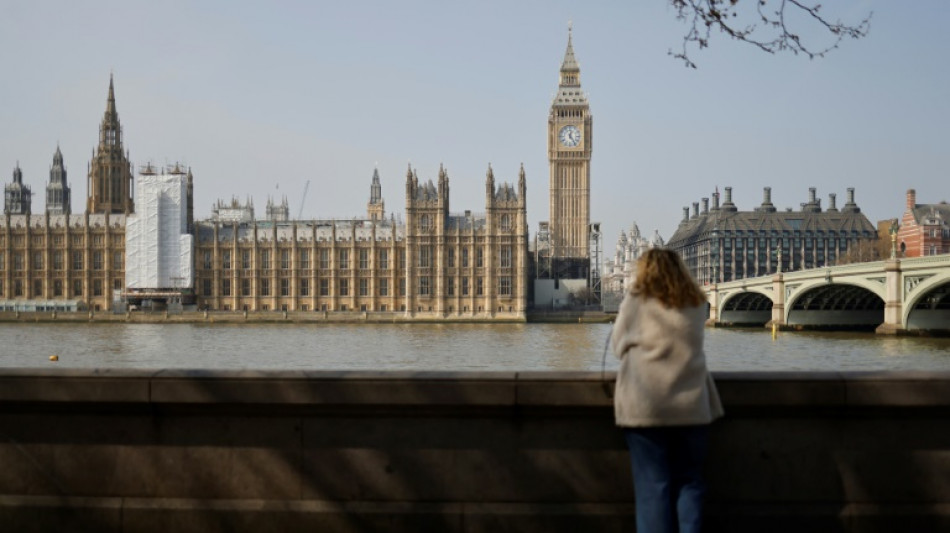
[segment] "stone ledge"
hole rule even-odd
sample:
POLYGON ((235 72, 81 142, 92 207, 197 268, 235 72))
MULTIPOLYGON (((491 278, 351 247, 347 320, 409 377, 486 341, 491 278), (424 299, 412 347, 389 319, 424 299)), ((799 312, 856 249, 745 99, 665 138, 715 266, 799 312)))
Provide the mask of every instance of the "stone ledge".
MULTIPOLYGON (((595 372, 443 372, 189 370, 20 369, 0 368, 0 403, 117 403, 162 405, 181 404, 288 406, 369 406, 484 407, 609 408, 615 374, 595 372)), ((715 372, 715 378, 725 405, 735 408, 858 407, 950 407, 950 372, 864 372, 846 373, 824 372, 715 372)))

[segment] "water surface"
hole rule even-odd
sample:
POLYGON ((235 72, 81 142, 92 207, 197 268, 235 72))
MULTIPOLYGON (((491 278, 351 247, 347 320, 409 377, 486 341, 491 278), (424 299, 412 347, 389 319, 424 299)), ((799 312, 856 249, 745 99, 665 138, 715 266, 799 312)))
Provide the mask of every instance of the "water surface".
MULTIPOLYGON (((238 324, 13 324, 0 324, 0 367, 88 367, 149 369, 170 368, 249 369, 470 371, 599 370, 610 324, 238 324), (59 355, 59 363, 49 363, 49 355, 59 355)), ((950 338, 886 337, 868 333, 780 332, 774 340, 768 330, 756 329, 706 329, 706 349, 709 365, 712 370, 950 370, 950 338)), ((605 361, 608 369, 617 368, 612 355, 605 361)))

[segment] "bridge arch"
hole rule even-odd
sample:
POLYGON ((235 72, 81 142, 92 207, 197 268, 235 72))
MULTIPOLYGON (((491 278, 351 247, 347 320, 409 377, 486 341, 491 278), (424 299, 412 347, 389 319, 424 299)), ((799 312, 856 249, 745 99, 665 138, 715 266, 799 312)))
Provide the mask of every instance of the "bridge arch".
POLYGON ((885 301, 882 294, 863 283, 846 283, 824 282, 811 284, 800 288, 793 294, 791 300, 787 302, 785 322, 790 326, 803 326, 813 328, 846 329, 873 329, 884 322, 884 313, 885 301))
POLYGON ((913 275, 908 275, 904 280, 905 299, 902 311, 902 326, 909 330, 939 330, 946 331, 950 330, 950 271, 931 276, 912 286, 912 290, 906 290, 911 286, 913 275))
POLYGON ((728 295, 720 305, 718 322, 722 324, 740 326, 764 326, 772 317, 773 298, 771 294, 764 290, 751 289, 743 291, 737 291, 728 295))

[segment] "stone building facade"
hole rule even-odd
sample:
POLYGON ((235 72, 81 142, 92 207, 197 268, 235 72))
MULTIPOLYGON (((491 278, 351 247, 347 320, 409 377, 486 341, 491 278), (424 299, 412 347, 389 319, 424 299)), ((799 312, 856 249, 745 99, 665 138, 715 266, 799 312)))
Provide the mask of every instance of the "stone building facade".
POLYGON ((934 204, 916 204, 916 193, 915 189, 909 189, 906 194, 906 203, 897 237, 897 245, 903 257, 919 257, 950 253, 950 205, 945 202, 934 204))
POLYGON ((639 259, 648 250, 654 248, 663 248, 665 244, 658 230, 654 231, 653 237, 649 239, 641 235, 638 225, 634 221, 628 233, 621 230, 615 249, 614 256, 606 261, 603 276, 603 287, 604 293, 622 293, 636 275, 636 266, 639 259))
POLYGON ((22 184, 22 173, 17 165, 12 184, 6 187, 7 191, 17 190, 15 209, 6 209, 0 225, 0 310, 104 310, 112 308, 116 293, 123 290, 125 281, 125 214, 132 211, 131 166, 122 147, 121 127, 116 111, 113 84, 111 77, 106 110, 100 129, 99 147, 94 153, 89 172, 90 193, 85 214, 71 214, 70 195, 62 153, 58 146, 53 158, 47 194, 45 214, 31 213, 27 186, 22 184))
POLYGON ((4 215, 0 232, 0 307, 12 307, 13 300, 29 300, 28 306, 34 310, 73 310, 77 309, 104 310, 112 308, 114 291, 121 291, 124 285, 125 241, 125 214, 87 214, 79 215, 4 215))
POLYGON ((740 211, 732 201, 732 187, 725 187, 725 202, 720 206, 718 191, 713 194, 713 204, 710 209, 708 198, 702 198, 702 210, 699 202, 693 203, 691 215, 689 207, 684 207, 683 219, 666 246, 681 254, 696 279, 702 284, 707 284, 832 265, 853 246, 863 241, 877 241, 877 231, 854 201, 854 188, 849 188, 846 204, 839 210, 836 205, 834 194, 829 195, 829 206, 823 210, 814 188, 810 188, 808 201, 797 212, 789 208, 780 212, 771 201, 771 188, 764 188, 762 204, 751 211, 740 211))
POLYGON ((374 172, 367 218, 355 220, 271 220, 238 222, 206 221, 196 222, 195 287, 198 307, 215 310, 353 312, 402 312, 414 317, 444 319, 524 318, 527 295, 527 230, 524 169, 520 171, 517 185, 495 183, 491 167, 486 177, 485 214, 453 214, 449 209, 449 176, 442 168, 436 182, 420 183, 415 171, 410 168, 406 177, 406 222, 380 216, 382 202, 378 174, 374 172))
MULTIPOLYGON (((193 179, 190 169, 176 165, 165 173, 185 178, 187 232, 194 235, 194 294, 180 301, 195 301, 199 308, 222 310, 250 310, 399 312, 414 317, 444 319, 525 318, 528 276, 525 169, 519 171, 517 184, 496 183, 491 167, 486 176, 485 212, 456 214, 449 210, 449 174, 441 168, 436 182, 420 183, 414 170, 406 174, 406 221, 386 217, 378 172, 374 172, 365 220, 290 220, 288 203, 268 201, 267 220, 255 220, 252 203, 216 204, 211 220, 193 220, 193 179)), ((30 192, 17 165, 12 183, 5 188, 5 212, 0 225, 0 310, 108 310, 133 295, 126 283, 127 216, 134 215, 134 188, 115 103, 114 86, 110 76, 107 106, 100 128, 99 144, 89 165, 87 209, 84 215, 70 215, 69 194, 62 154, 58 148, 51 169, 45 214, 31 214, 30 192)), ((143 178, 157 173, 151 165, 142 168, 143 178)))

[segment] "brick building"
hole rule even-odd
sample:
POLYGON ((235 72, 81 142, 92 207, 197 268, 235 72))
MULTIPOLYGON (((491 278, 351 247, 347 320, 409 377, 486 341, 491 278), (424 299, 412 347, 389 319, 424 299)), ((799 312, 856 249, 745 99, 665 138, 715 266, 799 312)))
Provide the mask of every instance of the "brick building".
POLYGON ((950 204, 943 202, 936 204, 916 204, 916 190, 910 188, 906 194, 906 203, 905 210, 902 216, 897 241, 902 257, 917 257, 937 255, 950 252, 950 204))

